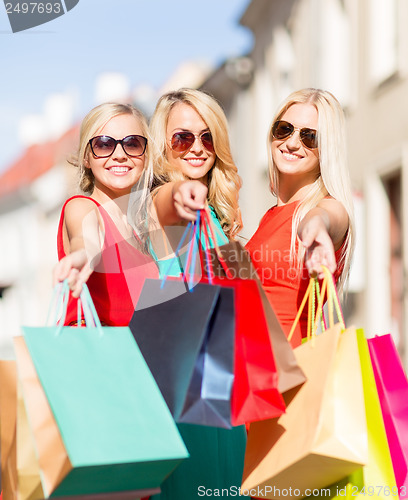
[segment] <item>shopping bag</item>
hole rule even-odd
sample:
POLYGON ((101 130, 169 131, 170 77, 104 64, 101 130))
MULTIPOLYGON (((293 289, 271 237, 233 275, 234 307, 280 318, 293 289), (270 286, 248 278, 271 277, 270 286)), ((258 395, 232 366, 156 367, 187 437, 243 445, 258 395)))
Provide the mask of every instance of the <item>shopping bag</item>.
POLYGON ((0 422, 1 444, 1 486, 3 493, 3 500, 15 500, 17 492, 17 475, 16 452, 17 394, 16 362, 11 360, 0 360, 0 422))
MULTIPOLYGON (((242 490, 261 491, 264 498, 279 498, 285 496, 290 489, 292 495, 302 499, 308 492, 331 484, 357 469, 367 462, 367 428, 363 398, 362 378, 356 331, 353 327, 343 331, 344 325, 339 323, 335 326, 331 320, 329 329, 317 336, 313 332, 312 339, 295 349, 295 357, 308 379, 294 395, 287 392, 285 398, 287 405, 286 413, 279 418, 251 424, 249 431, 243 478, 242 490)), ((308 294, 312 293, 313 287, 309 286, 308 294)))
POLYGON ((213 277, 213 284, 225 288, 232 288, 234 292, 235 318, 234 381, 231 400, 231 420, 234 425, 240 425, 281 415, 285 410, 285 404, 283 398, 278 389, 278 374, 264 314, 257 284, 252 280, 228 279, 213 277))
MULTIPOLYGON (((188 286, 186 273, 181 279, 146 280, 129 326, 140 349, 176 421, 180 422, 227 428, 231 428, 231 395, 233 380, 234 338, 235 324, 234 289, 195 282, 188 286)), ((179 245, 180 246, 193 225, 189 225, 179 245)), ((194 252, 194 237, 187 253, 194 252)))
POLYGON ((139 300, 129 326, 140 349, 175 419, 181 422, 230 428, 230 403, 233 378, 234 305, 233 298, 233 290, 204 284, 197 284, 191 291, 186 289, 184 282, 170 279, 161 288, 161 281, 146 279, 139 300))
MULTIPOLYGON (((56 423, 64 450, 59 459, 61 467, 59 481, 51 490, 45 480, 42 485, 46 497, 62 497, 74 495, 101 495, 109 492, 108 498, 115 498, 114 492, 131 492, 156 489, 165 478, 188 454, 161 394, 128 328, 114 327, 101 327, 88 291, 85 286, 80 298, 88 324, 85 328, 63 327, 63 317, 57 327, 23 327, 23 336, 39 380, 56 423)), ((67 304, 68 290, 64 283, 64 312, 67 304)), ((38 451, 48 445, 45 441, 37 444, 38 451)), ((28 404, 29 391, 26 392, 26 408, 32 407, 28 404)))
POLYGON ((18 492, 17 496, 18 500, 36 500, 44 498, 44 494, 41 483, 39 466, 35 451, 35 445, 32 437, 27 414, 25 409, 21 385, 18 386, 17 409, 17 478, 18 492))
POLYGON ((408 381, 399 355, 391 335, 387 335, 376 336, 367 340, 383 417, 389 447, 398 491, 400 498, 407 497, 408 478, 408 381))
MULTIPOLYGON (((31 484, 36 480, 31 489, 35 491, 41 488, 40 470, 42 471, 45 491, 52 491, 70 471, 72 467, 66 452, 61 436, 36 372, 28 351, 23 337, 17 337, 13 338, 15 354, 18 366, 19 395, 18 408, 18 427, 17 432, 19 445, 25 443, 28 448, 28 452, 24 453, 30 459, 28 466, 38 472, 32 476, 31 484), (32 453, 30 449, 37 451, 32 453)), ((19 480, 19 495, 23 486, 19 480)), ((21 461, 20 451, 18 449, 18 460, 21 461)), ((21 479, 21 467, 19 467, 19 474, 21 479)), ((44 498, 44 492, 40 498, 44 498)))
MULTIPOLYGON (((23 337, 14 337, 14 343, 15 353, 19 368, 18 378, 21 388, 19 401, 24 402, 23 406, 19 403, 19 414, 24 416, 18 419, 18 435, 23 437, 18 440, 20 444, 25 446, 24 456, 29 456, 29 461, 25 460, 26 470, 36 470, 39 474, 32 474, 24 480, 26 485, 31 485, 30 491, 39 493, 42 489, 41 485, 45 484, 45 491, 52 491, 70 471, 72 467, 57 425, 38 377, 23 337), (23 434, 27 432, 27 414, 29 418, 29 433, 25 439, 23 434), (30 448, 35 449, 37 453, 33 455, 30 448)), ((125 500, 129 498, 133 499, 139 496, 139 493, 144 495, 156 493, 160 489, 156 488, 148 491, 119 492, 81 496, 82 495, 74 495, 75 500, 85 499, 90 500, 125 500)), ((19 498, 21 498, 22 489, 28 487, 21 483, 22 471, 20 466, 19 471, 19 498)), ((43 498, 45 494, 39 495, 31 495, 32 500, 43 498)), ((61 499, 68 497, 57 497, 61 499)))
MULTIPOLYGON (((399 494, 406 495, 405 485, 399 489, 396 484, 385 428, 382 416, 380 404, 367 342, 363 329, 358 329, 357 334, 360 360, 362 368, 364 399, 366 414, 368 441, 368 460, 366 465, 325 490, 320 494, 319 498, 342 500, 366 500, 370 498, 377 500, 397 500, 399 494)), ((316 499, 316 495, 310 498, 316 499)))
POLYGON ((236 318, 235 341, 234 380, 231 405, 232 409, 232 421, 234 425, 238 425, 279 416, 285 411, 285 404, 278 388, 278 376, 273 349, 266 320, 258 282, 252 279, 243 279, 235 277, 230 273, 228 267, 216 245, 218 259, 222 264, 227 277, 216 276, 212 269, 211 259, 208 255, 210 236, 215 243, 216 239, 207 211, 203 211, 203 222, 201 229, 203 234, 205 263, 208 267, 207 276, 202 278, 202 282, 210 282, 216 285, 233 288, 235 293, 235 304, 236 318))
MULTIPOLYGON (((225 270, 217 255, 219 251, 229 270, 230 276, 241 279, 251 279, 256 281, 261 299, 266 320, 273 349, 278 376, 278 388, 280 393, 284 393, 304 383, 306 379, 304 374, 296 361, 294 353, 266 295, 252 262, 249 254, 238 241, 232 241, 219 247, 218 252, 216 248, 210 250, 211 260, 215 275, 221 277, 227 277, 225 270)), ((208 266, 205 267, 206 273, 208 275, 208 266)))

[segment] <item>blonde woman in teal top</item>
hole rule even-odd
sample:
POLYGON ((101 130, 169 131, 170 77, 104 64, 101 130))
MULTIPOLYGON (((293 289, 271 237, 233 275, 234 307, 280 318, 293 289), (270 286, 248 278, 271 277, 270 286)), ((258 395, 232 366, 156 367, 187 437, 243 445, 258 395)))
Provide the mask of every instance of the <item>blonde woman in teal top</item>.
MULTIPOLYGON (((241 181, 231 155, 226 118, 222 109, 215 99, 200 90, 181 89, 164 95, 159 100, 150 125, 154 143, 150 159, 153 163, 156 187, 152 194, 154 207, 160 227, 150 234, 152 238, 152 246, 158 258, 159 269, 173 276, 180 273, 180 265, 168 247, 176 248, 187 221, 195 220, 197 210, 209 205, 212 220, 216 228, 215 235, 218 245, 224 244, 235 237, 242 226, 238 202, 238 193, 241 186, 241 181), (169 259, 174 259, 169 273, 169 259)), ((246 441, 246 432, 244 426, 236 427, 231 430, 179 423, 178 427, 188 449, 190 455, 161 486, 162 493, 151 498, 154 500, 194 500, 202 497, 202 490, 238 489, 241 483, 246 441)))

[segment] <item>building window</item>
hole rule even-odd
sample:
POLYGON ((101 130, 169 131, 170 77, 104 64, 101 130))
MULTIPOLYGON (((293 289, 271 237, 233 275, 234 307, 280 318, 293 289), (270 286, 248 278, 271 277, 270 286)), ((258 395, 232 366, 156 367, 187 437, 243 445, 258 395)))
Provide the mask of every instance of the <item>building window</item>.
POLYGON ((403 249, 402 246, 403 239, 402 226, 402 206, 401 202, 402 192, 402 182, 401 171, 398 171, 394 176, 384 181, 384 185, 389 201, 390 230, 389 234, 390 250, 390 279, 391 321, 392 327, 391 332, 401 355, 403 355, 405 350, 404 337, 404 281, 403 249))
POLYGON ((318 34, 318 48, 317 69, 318 85, 322 88, 329 90, 336 96, 343 106, 350 106, 351 96, 351 77, 353 64, 354 60, 351 48, 351 32, 350 21, 344 5, 341 0, 323 0, 319 6, 320 9, 318 14, 320 21, 320 28, 318 34))
POLYGON ((369 13, 369 32, 368 49, 370 52, 370 64, 369 71, 371 79, 374 85, 378 85, 385 81, 396 73, 398 69, 398 52, 399 48, 398 31, 398 23, 397 0, 370 0, 369 5, 370 12, 369 13))

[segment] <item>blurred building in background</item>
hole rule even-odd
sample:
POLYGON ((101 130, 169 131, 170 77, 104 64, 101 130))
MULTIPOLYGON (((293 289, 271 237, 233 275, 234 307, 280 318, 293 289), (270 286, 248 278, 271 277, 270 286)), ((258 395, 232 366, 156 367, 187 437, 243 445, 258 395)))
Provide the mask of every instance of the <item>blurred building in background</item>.
POLYGON ((369 336, 391 331, 407 366, 408 362, 408 308, 406 274, 408 262, 408 218, 402 215, 408 213, 408 104, 408 3, 403 0, 260 0, 252 0, 239 22, 253 31, 255 43, 251 53, 224 63, 202 86, 222 102, 227 112, 231 129, 233 150, 244 184, 240 202, 245 223, 244 236, 252 236, 262 214, 274 203, 268 187, 266 141, 268 127, 278 105, 291 91, 305 87, 316 87, 331 91, 343 105, 347 119, 350 170, 355 197, 358 238, 346 308, 349 321, 364 327, 369 336))
MULTIPOLYGON (((77 150, 79 139, 80 120, 75 120, 76 96, 70 93, 49 95, 44 105, 42 114, 25 116, 21 122, 19 132, 22 143, 26 146, 19 158, 0 174, 0 280, 0 358, 14 357, 12 337, 20 333, 21 325, 45 325, 52 294, 52 270, 57 261, 57 249, 56 238, 60 213, 63 202, 69 197, 78 193, 77 169, 68 162, 77 150)), ((95 80, 95 100, 89 107, 108 101, 132 102, 130 83, 125 75, 118 73, 103 73, 95 80)))
MULTIPOLYGON (((355 197, 357 232, 357 244, 346 307, 348 322, 364 327, 369 336, 391 331, 408 367, 408 305, 406 278, 408 263, 408 218, 402 215, 408 213, 408 131, 408 31, 408 3, 404 0, 251 0, 240 21, 254 34, 254 46, 250 53, 226 61, 213 71, 199 63, 186 62, 163 87, 161 91, 182 86, 196 86, 211 92, 224 106, 230 125, 233 154, 244 182, 240 200, 245 227, 242 235, 248 239, 256 229, 262 214, 275 202, 269 190, 267 170, 266 137, 270 122, 278 105, 291 91, 305 87, 318 87, 331 91, 343 105, 347 119, 350 170, 355 197)), ((16 334, 21 323, 43 322, 43 313, 50 298, 51 270, 56 258, 56 230, 59 208, 71 189, 64 179, 73 168, 60 165, 58 157, 54 156, 54 167, 44 171, 32 184, 23 182, 17 187, 3 191, 2 187, 8 171, 0 177, 0 225, 2 237, 0 245, 0 319, 3 325, 10 325, 10 333, 16 334), (20 303, 30 307, 30 311, 22 310, 20 303), (31 300, 21 300, 24 295, 31 300)), ((117 74, 99 81, 99 88, 110 89, 109 97, 131 91, 125 80, 117 74)), ((156 98, 151 88, 141 87, 132 91, 135 102, 150 115, 156 98)), ((28 149, 22 156, 33 164, 34 150, 28 149)), ((40 160, 36 169, 43 169, 45 164, 40 160)))
POLYGON ((2 358, 13 357, 12 336, 19 334, 21 325, 45 325, 48 305, 50 301, 52 280, 51 271, 56 262, 56 233, 61 205, 74 185, 73 170, 67 163, 68 152, 72 152, 76 146, 79 130, 78 126, 72 126, 60 138, 31 145, 23 153, 0 177, 0 274, 0 324, 0 354, 2 358))

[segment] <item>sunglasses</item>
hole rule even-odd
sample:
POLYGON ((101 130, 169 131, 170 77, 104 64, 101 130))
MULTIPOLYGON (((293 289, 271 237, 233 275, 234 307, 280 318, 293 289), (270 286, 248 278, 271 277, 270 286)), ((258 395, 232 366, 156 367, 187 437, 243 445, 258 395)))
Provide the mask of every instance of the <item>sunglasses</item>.
POLYGON ((209 131, 205 132, 200 135, 197 135, 187 131, 188 132, 177 132, 172 136, 171 141, 171 147, 175 152, 183 153, 190 149, 194 143, 197 137, 199 138, 203 147, 208 151, 213 153, 215 151, 214 148, 212 136, 209 131))
POLYGON ((297 129, 299 132, 299 138, 303 145, 309 149, 316 149, 318 145, 317 131, 313 129, 307 128, 295 128, 290 122, 284 121, 276 121, 272 127, 272 131, 273 137, 279 140, 283 140, 293 135, 293 134, 297 129))
POLYGON ((122 139, 115 139, 109 136, 103 135, 94 137, 88 142, 94 156, 98 158, 109 158, 114 152, 118 143, 121 145, 125 153, 130 157, 138 157, 143 155, 146 149, 147 143, 147 138, 139 135, 129 135, 122 139))

